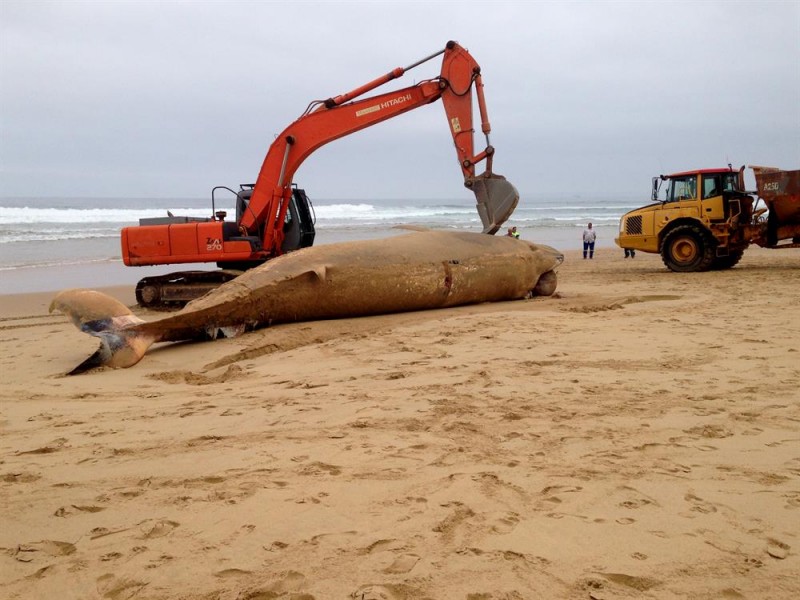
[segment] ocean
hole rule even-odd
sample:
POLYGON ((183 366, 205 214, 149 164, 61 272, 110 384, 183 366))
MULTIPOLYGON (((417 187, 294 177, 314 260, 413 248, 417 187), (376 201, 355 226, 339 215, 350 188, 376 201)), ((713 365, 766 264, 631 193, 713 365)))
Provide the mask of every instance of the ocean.
MULTIPOLYGON (((215 265, 170 265, 155 267, 126 267, 122 264, 119 240, 121 227, 138 224, 140 218, 166 216, 168 210, 177 216, 211 217, 211 203, 209 199, 95 198, 0 198, 0 294, 43 291, 72 287, 132 284, 144 276, 194 268, 215 269, 215 265)), ((315 200, 311 197, 316 218, 316 245, 352 240, 379 238, 402 232, 397 226, 416 225, 439 229, 481 231, 481 224, 472 199, 456 200, 315 200)), ((646 203, 646 198, 565 197, 523 198, 509 221, 497 235, 504 235, 506 226, 516 225, 523 239, 553 246, 561 250, 580 249, 582 229, 591 221, 597 230, 598 248, 616 248, 613 242, 621 215, 646 203)), ((217 201, 216 209, 235 214, 233 207, 217 201)))

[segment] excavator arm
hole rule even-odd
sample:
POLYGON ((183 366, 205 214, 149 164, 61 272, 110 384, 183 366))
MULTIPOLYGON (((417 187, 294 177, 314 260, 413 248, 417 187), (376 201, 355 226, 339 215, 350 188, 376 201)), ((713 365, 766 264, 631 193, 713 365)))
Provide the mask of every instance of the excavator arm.
POLYGON ((263 247, 279 254, 283 238, 283 224, 292 193, 292 182, 295 172, 309 155, 324 144, 441 99, 443 103, 466 186, 474 191, 485 233, 494 234, 514 210, 519 198, 517 190, 504 177, 491 173, 494 150, 489 141, 490 126, 486 110, 480 67, 466 49, 451 41, 444 49, 405 68, 398 68, 350 92, 322 101, 313 102, 304 114, 286 128, 272 144, 262 166, 246 210, 241 217, 240 230, 247 235, 259 235, 263 240, 263 247), (443 54, 440 76, 399 90, 359 100, 355 99, 372 90, 403 75, 406 71, 443 54), (481 129, 486 139, 486 147, 476 154, 474 149, 473 96, 477 98, 481 121, 481 129), (485 160, 487 169, 481 174, 475 174, 475 166, 485 160))

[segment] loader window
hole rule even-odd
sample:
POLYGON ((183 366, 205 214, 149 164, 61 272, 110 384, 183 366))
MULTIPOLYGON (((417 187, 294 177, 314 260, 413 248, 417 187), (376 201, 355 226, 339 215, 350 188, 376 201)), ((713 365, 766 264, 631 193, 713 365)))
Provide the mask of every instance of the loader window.
POLYGON ((725 191, 737 191, 738 187, 738 173, 730 173, 723 176, 723 185, 722 189, 725 191))
POLYGON ((721 195, 722 189, 719 176, 703 176, 703 199, 721 195))
POLYGON ((692 175, 690 176, 680 177, 671 179, 667 197, 667 201, 677 201, 693 199, 696 197, 697 183, 697 175, 692 175))
POLYGON ((703 199, 721 195, 724 192, 732 192, 737 191, 738 185, 738 173, 727 173, 715 175, 703 175, 703 199))

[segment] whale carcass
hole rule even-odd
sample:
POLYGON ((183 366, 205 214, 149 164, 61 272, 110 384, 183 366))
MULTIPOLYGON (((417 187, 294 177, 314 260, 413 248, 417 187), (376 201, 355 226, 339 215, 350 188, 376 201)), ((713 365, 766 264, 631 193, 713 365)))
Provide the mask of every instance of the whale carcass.
POLYGON ((129 367, 137 363, 152 343, 234 335, 248 329, 286 322, 351 317, 448 307, 476 303, 520 299, 534 295, 550 296, 556 289, 555 269, 563 260, 563 255, 555 249, 509 237, 496 237, 478 233, 427 230, 381 239, 314 246, 283 255, 247 272, 188 304, 180 311, 153 321, 143 321, 117 300, 93 290, 73 289, 60 292, 52 301, 50 311, 58 310, 68 316, 80 330, 101 339, 99 350, 70 373, 79 373, 98 366, 129 367))

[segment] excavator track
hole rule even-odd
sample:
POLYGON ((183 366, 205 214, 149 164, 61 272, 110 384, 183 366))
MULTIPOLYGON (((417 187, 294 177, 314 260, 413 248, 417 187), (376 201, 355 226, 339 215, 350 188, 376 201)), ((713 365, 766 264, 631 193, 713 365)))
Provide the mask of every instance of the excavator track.
POLYGON ((216 270, 214 271, 186 271, 157 276, 146 277, 138 282, 135 292, 137 302, 140 306, 151 310, 168 311, 180 309, 190 301, 196 299, 226 282, 238 277, 244 271, 234 270, 216 270))

